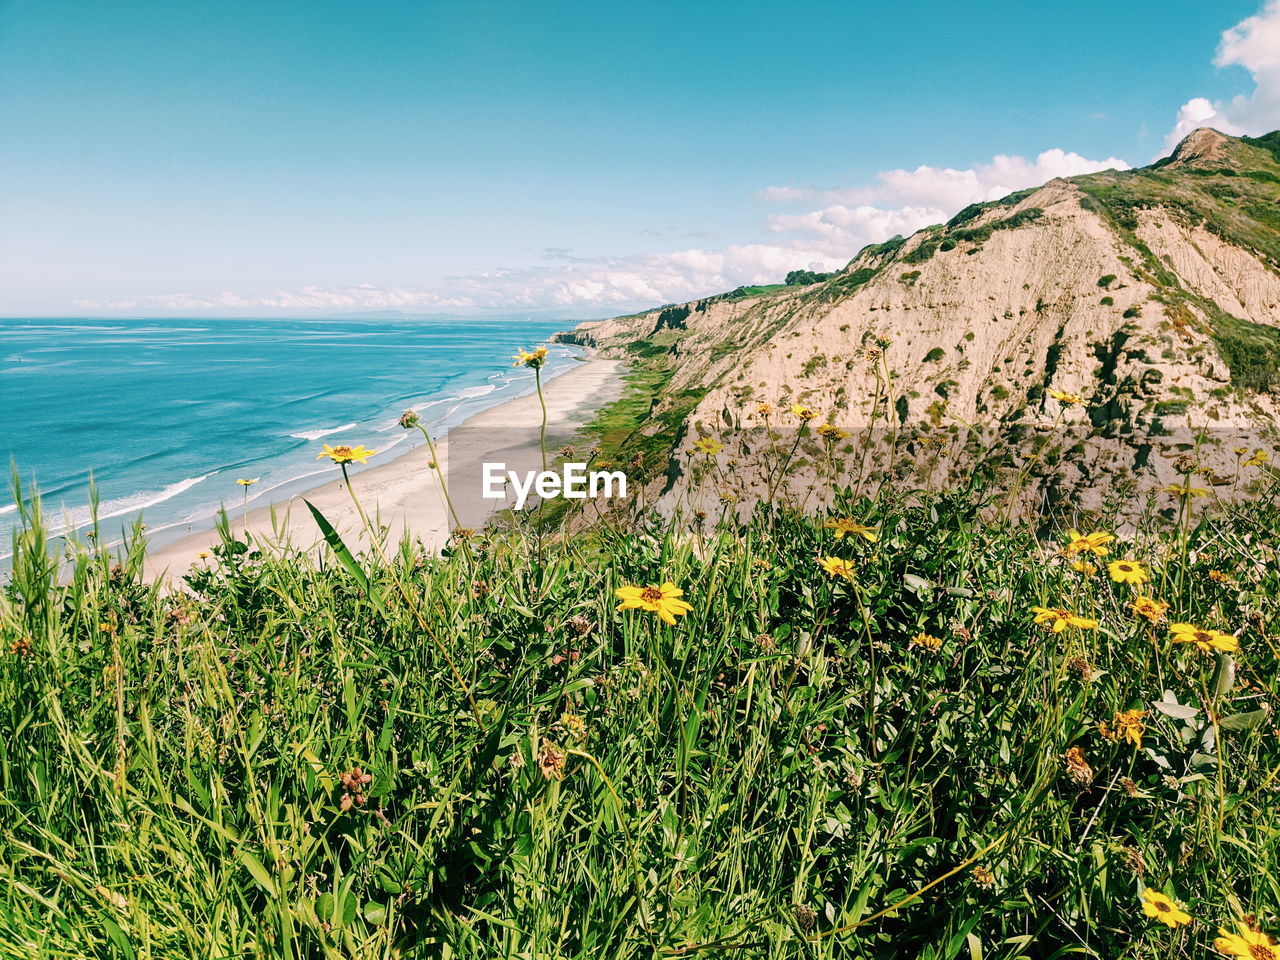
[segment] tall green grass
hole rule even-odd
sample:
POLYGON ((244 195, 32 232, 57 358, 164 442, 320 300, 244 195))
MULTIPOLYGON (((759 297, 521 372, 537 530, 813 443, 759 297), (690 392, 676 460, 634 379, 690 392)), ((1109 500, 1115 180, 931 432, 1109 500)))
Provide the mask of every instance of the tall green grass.
POLYGON ((874 525, 880 539, 836 538, 817 518, 773 507, 743 521, 605 526, 551 543, 521 530, 484 534, 442 557, 408 545, 358 559, 361 577, 336 560, 265 548, 224 527, 221 546, 178 592, 144 582, 140 535, 113 552, 87 541, 57 551, 32 507, 0 605, 0 955, 17 958, 764 957, 1148 957, 1205 954, 1218 926, 1245 915, 1279 933, 1280 753, 1274 730, 1279 511, 1273 499, 1145 529, 1140 543, 1114 543, 1112 555, 1149 563, 1170 617, 1240 634, 1235 657, 1200 655, 1129 610, 1133 588, 1078 572, 1020 526, 985 519, 978 494, 885 495, 874 501, 839 499, 833 512, 874 525), (671 580, 694 608, 672 628, 645 611, 615 611, 614 588, 671 580), (1141 915, 1138 894, 1149 886, 1177 895, 1196 922, 1174 932, 1141 915), (1097 727, 1130 707, 1146 710, 1142 749, 1104 738, 1097 727), (1032 624, 1031 606, 1067 607, 1101 626, 1056 634, 1032 624), (1084 788, 1067 774, 1064 753, 1081 747, 1093 778, 1084 788), (852 559, 853 580, 825 575, 817 556, 852 559), (909 642, 922 631, 944 640, 936 653, 909 642), (460 666, 456 677, 419 617, 460 666))

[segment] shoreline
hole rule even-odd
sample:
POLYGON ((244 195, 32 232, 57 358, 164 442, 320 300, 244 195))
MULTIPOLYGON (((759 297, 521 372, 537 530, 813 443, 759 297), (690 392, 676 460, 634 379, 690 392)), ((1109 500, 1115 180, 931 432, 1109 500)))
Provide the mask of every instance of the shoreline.
MULTIPOLYGON (((493 511, 509 503, 480 497, 479 464, 497 460, 526 469, 536 469, 542 460, 539 433, 542 412, 536 390, 480 411, 433 440, 448 489, 462 525, 479 527, 493 511)), ((430 450, 424 442, 350 477, 353 488, 371 522, 387 526, 392 544, 404 536, 419 539, 429 551, 438 551, 448 540, 451 524, 436 471, 430 468, 430 450)), ((324 541, 302 498, 315 505, 355 553, 368 547, 362 524, 338 467, 332 467, 337 478, 249 510, 246 515, 228 504, 226 511, 233 533, 247 531, 262 543, 311 550, 324 541)), ((621 394, 623 361, 598 359, 590 355, 543 384, 547 421, 548 455, 575 435, 605 405, 621 394)), ((198 554, 209 551, 220 541, 214 525, 156 545, 148 544, 145 567, 147 580, 178 580, 203 560, 198 554)))

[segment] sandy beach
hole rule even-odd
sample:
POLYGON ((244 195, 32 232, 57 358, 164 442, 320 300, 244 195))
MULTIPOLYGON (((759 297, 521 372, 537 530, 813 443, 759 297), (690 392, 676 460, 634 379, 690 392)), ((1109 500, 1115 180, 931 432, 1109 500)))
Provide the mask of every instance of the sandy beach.
MULTIPOLYGON (((537 393, 530 393, 478 413, 434 442, 448 489, 461 526, 477 527, 505 501, 483 498, 480 480, 482 462, 504 462, 509 469, 531 470, 540 468, 542 446, 539 435, 542 412, 537 393)), ((399 456, 356 473, 350 482, 370 519, 389 528, 392 543, 404 535, 419 539, 430 549, 439 549, 449 539, 450 515, 425 442, 399 456)), ((312 549, 322 543, 319 531, 302 498, 312 502, 335 527, 353 551, 367 547, 362 523, 337 466, 333 467, 336 479, 288 499, 251 509, 245 517, 231 501, 225 505, 235 531, 246 529, 261 542, 312 549)), ((547 424, 545 444, 550 454, 567 443, 601 406, 616 398, 622 390, 621 361, 590 358, 544 384, 547 424)), ((181 578, 218 542, 215 530, 196 531, 175 541, 150 548, 146 570, 151 578, 181 578)))

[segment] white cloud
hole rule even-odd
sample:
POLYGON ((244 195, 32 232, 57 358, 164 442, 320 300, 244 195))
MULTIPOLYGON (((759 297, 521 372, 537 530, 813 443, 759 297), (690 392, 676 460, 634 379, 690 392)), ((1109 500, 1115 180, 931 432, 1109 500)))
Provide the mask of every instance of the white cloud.
POLYGON ((1164 153, 1168 153, 1183 137, 1198 127, 1209 126, 1231 135, 1259 135, 1280 128, 1280 0, 1267 0, 1261 11, 1222 33, 1214 64, 1220 67, 1240 66, 1250 73, 1255 85, 1252 93, 1239 95, 1227 101, 1211 101, 1203 97, 1192 98, 1179 109, 1175 125, 1165 139, 1164 153))
POLYGON ((818 190, 774 186, 760 193, 761 200, 792 203, 808 200, 827 204, 823 208, 797 214, 772 214, 768 221, 770 229, 781 233, 801 233, 813 238, 830 254, 838 250, 850 255, 867 243, 882 241, 897 233, 907 234, 926 225, 943 221, 968 204, 999 199, 1016 190, 1039 185, 1056 177, 1067 177, 1110 169, 1128 169, 1128 164, 1113 156, 1099 162, 1056 148, 1042 152, 1032 162, 1020 156, 996 155, 989 163, 965 169, 941 168, 923 165, 913 170, 897 169, 880 173, 874 185, 852 189, 818 190))

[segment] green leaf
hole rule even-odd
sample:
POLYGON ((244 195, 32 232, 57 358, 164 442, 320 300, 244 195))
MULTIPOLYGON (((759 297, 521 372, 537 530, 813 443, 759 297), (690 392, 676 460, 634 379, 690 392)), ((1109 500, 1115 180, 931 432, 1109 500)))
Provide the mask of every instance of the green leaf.
POLYGON ((1256 710, 1235 714, 1221 719, 1218 723, 1219 729, 1230 730, 1249 730, 1259 725, 1268 715, 1268 708, 1264 707, 1256 710))
POLYGON ((1228 654, 1223 653, 1218 655, 1217 662, 1212 684, 1215 698, 1220 698, 1230 692, 1234 685, 1235 678, 1234 659, 1228 654))
POLYGON ((1170 717, 1184 720, 1193 718, 1200 712, 1198 708, 1180 704, 1175 701, 1162 700, 1151 702, 1151 706, 1160 712, 1170 717))
POLYGON ((316 507, 309 501, 303 498, 303 502, 307 506, 320 529, 326 542, 333 551, 340 562, 360 585, 367 595, 370 590, 370 584, 367 576, 336 530, 316 507))

